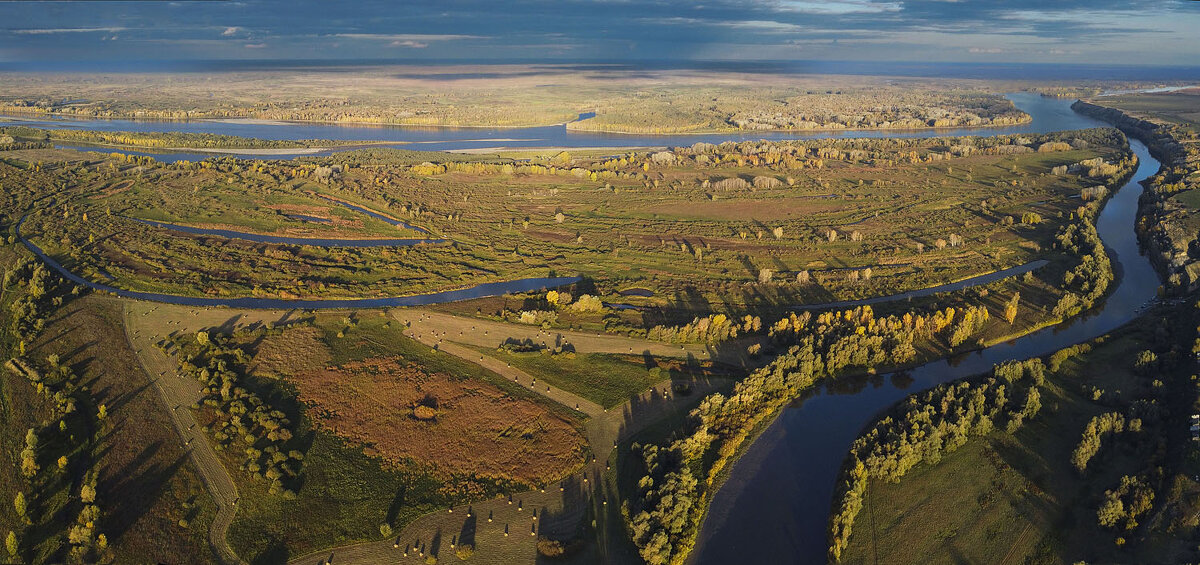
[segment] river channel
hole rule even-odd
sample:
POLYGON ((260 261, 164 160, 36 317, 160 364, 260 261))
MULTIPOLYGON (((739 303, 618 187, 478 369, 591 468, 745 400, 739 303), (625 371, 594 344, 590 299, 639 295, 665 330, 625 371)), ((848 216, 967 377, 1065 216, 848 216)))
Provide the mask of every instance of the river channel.
MULTIPOLYGON (((1130 139, 1140 163, 1133 177, 1107 202, 1096 224, 1119 278, 1109 296, 1097 308, 1063 324, 975 352, 929 363, 900 375, 887 375, 851 386, 835 382, 786 408, 731 469, 729 481, 714 495, 691 562, 701 565, 737 563, 807 564, 826 562, 828 517, 840 467, 856 436, 881 412, 906 396, 945 382, 989 371, 995 363, 1045 355, 1067 346, 1098 337, 1136 318, 1156 297, 1160 279, 1147 258, 1141 254, 1134 230, 1138 200, 1144 188, 1138 183, 1158 171, 1159 165, 1142 142, 1130 139)), ((1106 125, 1079 115, 1086 127, 1106 125)))
MULTIPOLYGON (((985 372, 998 362, 1039 356, 1104 334, 1137 317, 1156 296, 1160 280, 1147 259, 1140 253, 1134 230, 1140 182, 1155 173, 1160 166, 1141 142, 1130 140, 1140 164, 1133 177, 1104 205, 1096 227, 1108 250, 1118 277, 1109 296, 1097 308, 1068 322, 1019 339, 949 359, 935 361, 906 372, 900 379, 891 374, 854 384, 834 383, 785 409, 733 467, 729 481, 715 494, 691 561, 700 565, 736 563, 821 563, 826 561, 826 527, 838 470, 854 439, 880 412, 906 396, 945 382, 985 372)), ((21 120, 7 124, 119 131, 199 132, 270 139, 322 139, 390 142, 407 149, 456 150, 501 147, 591 147, 680 146, 700 142, 871 137, 923 137, 953 135, 1002 135, 1104 127, 1109 125, 1073 112, 1069 101, 1016 92, 1007 96, 1034 119, 1029 123, 1015 126, 912 131, 784 132, 752 132, 741 134, 661 135, 625 135, 570 131, 564 126, 512 129, 411 128, 304 124, 265 124, 204 120, 187 122, 111 120, 21 120)), ((574 282, 577 278, 543 278, 484 284, 472 288, 410 297, 321 300, 180 297, 122 290, 83 279, 71 273, 22 237, 22 241, 54 268, 74 282, 127 297, 199 306, 224 306, 254 308, 293 308, 410 306, 541 289, 574 282)), ((123 153, 149 155, 164 161, 203 159, 213 155, 119 150, 123 153)), ((241 156, 256 159, 279 159, 293 156, 241 156)))
MULTIPOLYGON (((523 128, 443 128, 279 122, 264 123, 239 120, 195 120, 187 121, 141 120, 7 117, 0 125, 21 125, 38 128, 91 130, 111 132, 173 132, 218 134, 272 140, 321 140, 356 141, 413 150, 440 151, 541 147, 586 148, 689 146, 698 142, 816 139, 1028 134, 1102 126, 1074 113, 1069 107, 1069 101, 1042 97, 1035 93, 1020 92, 1005 95, 1033 118, 1030 122, 1013 126, 945 128, 912 130, 842 130, 805 132, 787 131, 756 131, 670 135, 620 134, 570 130, 564 125, 523 128)), ((149 156, 164 162, 193 161, 224 155, 248 159, 289 159, 302 156, 327 155, 338 149, 305 155, 295 154, 268 155, 213 153, 194 151, 133 150, 78 144, 58 144, 64 148, 149 156)))

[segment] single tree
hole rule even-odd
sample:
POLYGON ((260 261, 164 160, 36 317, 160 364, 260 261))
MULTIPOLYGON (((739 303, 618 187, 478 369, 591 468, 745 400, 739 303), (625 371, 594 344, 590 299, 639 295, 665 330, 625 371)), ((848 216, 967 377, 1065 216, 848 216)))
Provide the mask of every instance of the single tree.
POLYGON ((1013 297, 1005 304, 1004 317, 1008 323, 1013 324, 1017 315, 1020 296, 1019 291, 1013 295, 1013 297))

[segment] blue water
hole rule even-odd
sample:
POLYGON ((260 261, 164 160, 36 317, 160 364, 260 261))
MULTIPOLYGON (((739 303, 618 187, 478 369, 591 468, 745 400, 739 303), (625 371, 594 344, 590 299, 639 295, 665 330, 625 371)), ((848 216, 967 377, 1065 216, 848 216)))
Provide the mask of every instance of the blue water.
POLYGON ((430 232, 423 228, 389 217, 366 208, 318 194, 317 196, 348 208, 370 216, 377 219, 394 226, 399 226, 404 228, 422 233, 429 234, 430 232))
MULTIPOLYGON (((879 413, 910 394, 931 388, 941 383, 989 371, 995 363, 1044 355, 1102 335, 1136 318, 1155 299, 1160 280, 1147 258, 1142 256, 1134 231, 1138 199, 1143 189, 1139 182, 1156 172, 1160 166, 1142 143, 1131 139, 1131 146, 1141 162, 1134 176, 1105 205, 1096 226, 1120 277, 1110 295, 1095 309, 1072 321, 979 351, 929 363, 906 373, 909 379, 893 379, 894 375, 861 382, 861 388, 837 382, 821 388, 815 396, 793 404, 763 433, 731 469, 729 481, 715 493, 691 561, 700 565, 739 563, 808 564, 826 562, 828 516, 840 467, 854 439, 879 413)), ((1104 125, 1082 116, 1078 117, 1088 127, 1104 125)))
MULTIPOLYGON (((395 142, 394 147, 414 150, 441 151, 509 147, 568 147, 689 146, 698 142, 719 143, 726 141, 901 137, 1026 134, 1095 127, 1096 122, 1074 113, 1065 101, 1022 92, 1006 95, 1017 107, 1035 117, 1030 123, 1012 126, 948 128, 911 130, 867 130, 810 132, 754 131, 711 134, 659 135, 599 133, 569 130, 563 125, 522 128, 462 128, 297 123, 266 124, 211 120, 181 121, 56 118, 52 119, 35 119, 19 116, 3 125, 21 125, 51 129, 72 129, 105 131, 206 133, 274 140, 348 140, 374 142, 395 142)), ((155 157, 162 162, 198 161, 218 154, 159 152, 147 150, 116 150, 112 148, 65 144, 61 147, 155 157)), ((246 159, 289 159, 297 157, 329 155, 332 151, 309 155, 229 155, 246 159)))
POLYGON ((542 290, 575 283, 582 279, 578 277, 553 277, 531 278, 481 284, 468 288, 425 294, 394 297, 333 299, 283 299, 250 297, 230 298, 195 297, 126 290, 87 280, 68 270, 20 233, 20 228, 24 221, 23 217, 17 226, 18 239, 32 252, 62 276, 76 284, 122 297, 171 304, 202 307, 215 306, 255 309, 325 309, 348 308, 377 308, 427 305, 542 290))

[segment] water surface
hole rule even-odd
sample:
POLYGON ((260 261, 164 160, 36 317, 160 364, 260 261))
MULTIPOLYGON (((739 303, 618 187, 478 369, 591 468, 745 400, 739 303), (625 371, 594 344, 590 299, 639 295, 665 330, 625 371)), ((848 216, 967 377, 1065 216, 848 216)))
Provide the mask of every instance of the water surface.
MULTIPOLYGON (((324 140, 390 142, 403 149, 437 151, 500 148, 555 147, 578 148, 689 146, 697 142, 718 143, 726 141, 793 140, 847 138, 914 137, 1025 134, 1097 127, 1096 122, 1073 112, 1063 100, 1046 98, 1034 93, 1021 92, 1005 94, 1017 107, 1034 117, 1027 124, 993 127, 965 127, 910 130, 788 131, 740 131, 702 134, 674 134, 660 135, 603 133, 568 130, 565 124, 525 128, 458 128, 370 125, 366 124, 262 123, 231 120, 205 120, 183 121, 14 117, 4 125, 25 125, 38 128, 92 130, 102 131, 207 133, 273 140, 324 140)), ((61 144, 60 147, 147 156, 166 162, 201 160, 219 155, 196 152, 175 152, 91 147, 81 144, 61 144)), ((334 150, 308 155, 228 155, 246 159, 288 159, 303 156, 328 155, 334 150)))
POLYGON ((1119 276, 1111 293, 1095 310, 1063 324, 976 352, 929 363, 906 373, 907 378, 890 375, 861 383, 861 388, 836 383, 821 388, 815 396, 789 406, 732 467, 729 480, 714 496, 691 561, 701 565, 739 563, 806 564, 826 562, 828 516, 840 467, 856 436, 881 412, 906 396, 944 382, 987 372, 996 363, 1045 355, 1062 348, 1103 335, 1133 319, 1155 299, 1160 280, 1147 258, 1141 255, 1134 231, 1138 198, 1143 190, 1139 182, 1155 173, 1160 166, 1142 143, 1131 139, 1131 146, 1141 162, 1134 176, 1105 204, 1096 226, 1119 276))

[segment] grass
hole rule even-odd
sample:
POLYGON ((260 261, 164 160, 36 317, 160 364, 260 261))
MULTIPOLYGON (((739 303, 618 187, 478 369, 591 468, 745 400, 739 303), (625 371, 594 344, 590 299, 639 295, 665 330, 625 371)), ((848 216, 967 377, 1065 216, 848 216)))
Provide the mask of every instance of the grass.
POLYGON ((121 302, 92 294, 68 303, 54 314, 32 352, 35 357, 57 353, 65 363, 73 367, 90 387, 97 402, 107 404, 109 431, 99 448, 101 476, 99 498, 104 515, 100 530, 107 535, 118 561, 209 562, 213 560, 206 533, 216 509, 182 447, 164 406, 125 339, 121 302))
POLYGON ((1121 476, 1141 473, 1148 460, 1147 454, 1123 448, 1106 448, 1082 479, 1070 462, 1070 455, 1089 419, 1103 412, 1125 409, 1091 401, 1089 386, 1117 392, 1127 401, 1149 391, 1146 381, 1132 372, 1132 358, 1155 340, 1152 324, 1143 324, 1121 331, 1085 356, 1066 361, 1060 372, 1051 376, 1043 389, 1042 412, 1014 434, 999 432, 972 441, 935 464, 920 464, 896 484, 872 480, 842 563, 853 564, 880 563, 989 563, 1160 562, 1175 562, 1183 557, 1181 540, 1168 538, 1119 548, 1113 544, 1114 534, 1096 526, 1095 512, 1105 489, 1114 488, 1121 476))
POLYGON ((385 523, 401 526, 422 515, 447 504, 449 499, 442 490, 442 482, 415 469, 389 469, 380 461, 363 455, 361 447, 348 445, 327 432, 312 431, 312 444, 306 456, 303 485, 296 500, 287 500, 267 493, 266 482, 248 480, 245 474, 234 469, 232 473, 237 481, 241 497, 236 518, 229 532, 230 544, 242 558, 253 564, 280 563, 321 548, 380 538, 379 525, 385 523))
POLYGON ((137 290, 210 296, 339 297, 397 296, 551 274, 587 276, 590 292, 612 302, 627 302, 618 292, 635 285, 656 293, 636 303, 696 312, 721 311, 734 314, 795 304, 860 298, 931 286, 1021 264, 1047 254, 1055 231, 1078 204, 1079 188, 1104 180, 1045 174, 1053 167, 1097 156, 1113 159, 1121 153, 1101 131, 1088 132, 1092 148, 1051 153, 983 154, 914 163, 911 159, 945 155, 951 140, 815 141, 775 146, 774 151, 798 151, 788 164, 722 149, 720 164, 698 165, 684 149, 674 164, 647 164, 648 152, 621 152, 621 160, 581 153, 568 162, 536 159, 526 163, 488 157, 484 162, 527 168, 512 174, 477 167, 480 159, 446 155, 433 161, 461 163, 447 172, 392 162, 383 150, 335 155, 319 162, 355 164, 333 181, 312 178, 317 161, 238 164, 217 170, 188 165, 149 165, 140 171, 116 161, 85 170, 60 161, 43 166, 50 189, 62 175, 72 174, 67 208, 34 206, 23 232, 73 270, 97 280, 112 276, 114 285, 137 290), (346 198, 424 227, 453 243, 402 248, 338 249, 259 244, 215 237, 197 237, 133 224, 120 214, 191 224, 214 225, 278 234, 373 237, 398 231, 311 195, 315 191, 346 198), (722 190, 706 184, 733 177, 774 177, 781 186, 722 190), (1037 226, 1003 224, 1004 219, 1034 210, 1048 220, 1037 226), (332 217, 330 225, 288 219, 282 212, 332 217), (965 245, 936 250, 936 240, 961 235, 965 245), (871 267, 871 279, 853 283, 847 273, 871 267), (813 284, 793 283, 802 269, 811 272, 813 284), (842 152, 816 164, 819 148, 842 152), (774 272, 771 283, 756 283, 763 268, 774 272), (832 243, 823 236, 832 227, 841 235, 832 243))
POLYGON ((554 355, 539 352, 519 353, 479 348, 483 352, 508 363, 551 385, 588 399, 606 408, 611 408, 648 389, 657 379, 651 376, 642 360, 619 355, 566 353, 554 355))
MULTIPOLYGON (((365 454, 363 444, 348 441, 314 425, 305 407, 296 404, 290 383, 263 378, 256 385, 270 389, 263 397, 281 398, 272 404, 290 406, 304 442, 311 442, 305 456, 303 483, 294 501, 267 494, 267 484, 238 469, 240 454, 222 452, 243 498, 229 536, 234 549, 251 563, 277 563, 323 548, 380 538, 379 525, 388 522, 396 532, 417 517, 455 503, 489 498, 511 486, 501 481, 439 473, 426 464, 413 461, 391 462, 365 454)), ((375 311, 350 314, 320 314, 314 320, 322 343, 328 347, 327 362, 332 367, 378 358, 401 358, 426 370, 494 384, 515 398, 538 403, 579 426, 577 413, 545 400, 473 364, 429 348, 403 336, 401 325, 375 311)), ((297 349, 295 356, 312 355, 311 351, 297 349)))
MULTIPOLYGON (((36 360, 55 353, 81 377, 97 403, 107 404, 109 429, 94 452, 100 474, 98 501, 104 515, 100 525, 117 561, 142 561, 204 563, 214 562, 207 542, 207 527, 215 511, 196 473, 192 470, 157 395, 124 338, 120 304, 94 295, 71 300, 52 313, 40 338, 30 345, 27 353, 36 360), (178 521, 185 518, 190 520, 185 528, 178 521)), ((26 429, 40 426, 49 414, 49 408, 29 383, 4 370, 0 380, 0 492, 11 498, 18 489, 31 494, 17 469, 26 429)), ((52 555, 62 540, 50 534, 67 529, 64 520, 74 517, 56 513, 70 502, 62 481, 50 481, 41 491, 46 504, 37 510, 43 516, 29 531, 35 555, 52 555)), ((11 530, 21 531, 9 503, 0 510, 0 536, 11 530)), ((7 245, 0 247, 0 263, 7 268, 25 249, 7 245)), ((6 311, 16 292, 5 292, 3 307, 6 311)), ((1 347, 10 352, 9 334, 5 330, 1 347)), ((48 443, 46 453, 55 457, 54 446, 48 443)), ((53 460, 42 464, 53 467, 53 460)))
POLYGON ((1180 202, 1192 210, 1200 209, 1200 191, 1190 190, 1177 194, 1170 199, 1180 202))
POLYGON ((380 311, 354 318, 355 322, 351 325, 345 323, 345 316, 331 315, 319 315, 317 321, 318 327, 325 332, 325 341, 331 349, 331 363, 336 365, 376 357, 401 356, 429 371, 444 373, 462 378, 476 379, 499 388, 512 397, 537 403, 582 426, 582 414, 549 400, 478 365, 434 349, 406 336, 402 325, 383 315, 387 311, 380 311), (335 337, 339 331, 343 331, 343 338, 335 337))
MULTIPOLYGON (((437 67, 385 66, 370 69, 348 68, 334 74, 293 69, 286 73, 206 72, 201 80, 191 74, 123 75, 118 81, 107 75, 72 76, 68 78, 15 74, 8 77, 3 110, 24 114, 46 110, 11 104, 13 99, 44 100, 86 99, 87 103, 57 104, 48 109, 59 115, 123 117, 257 118, 261 119, 387 124, 508 127, 558 124, 574 120, 581 112, 594 111, 597 117, 569 125, 573 128, 628 132, 737 131, 740 123, 751 129, 823 127, 926 127, 939 109, 960 123, 970 114, 986 118, 1018 115, 1006 99, 954 81, 835 76, 805 76, 717 71, 637 71, 591 68, 584 72, 569 66, 450 66, 437 67)), ((228 140, 200 138, 204 141, 234 143, 228 140)))

